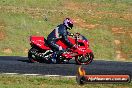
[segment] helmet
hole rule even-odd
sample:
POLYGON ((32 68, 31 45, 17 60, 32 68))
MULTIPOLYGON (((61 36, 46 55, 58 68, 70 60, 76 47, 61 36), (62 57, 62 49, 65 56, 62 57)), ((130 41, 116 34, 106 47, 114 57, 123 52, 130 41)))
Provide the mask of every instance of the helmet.
POLYGON ((67 28, 68 29, 70 29, 71 30, 73 26, 73 22, 70 18, 66 18, 63 23, 67 28))

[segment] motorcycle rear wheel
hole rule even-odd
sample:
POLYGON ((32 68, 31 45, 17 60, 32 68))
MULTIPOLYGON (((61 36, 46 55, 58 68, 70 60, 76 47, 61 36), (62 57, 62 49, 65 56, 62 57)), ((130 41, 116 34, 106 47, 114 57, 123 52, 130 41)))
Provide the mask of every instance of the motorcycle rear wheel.
POLYGON ((37 49, 33 48, 31 48, 28 53, 29 62, 33 63, 38 62, 35 55, 33 55, 33 53, 37 53, 39 51, 37 49))
POLYGON ((85 65, 90 64, 93 60, 94 56, 92 52, 90 53, 85 56, 79 56, 75 57, 76 64, 81 65, 85 65))

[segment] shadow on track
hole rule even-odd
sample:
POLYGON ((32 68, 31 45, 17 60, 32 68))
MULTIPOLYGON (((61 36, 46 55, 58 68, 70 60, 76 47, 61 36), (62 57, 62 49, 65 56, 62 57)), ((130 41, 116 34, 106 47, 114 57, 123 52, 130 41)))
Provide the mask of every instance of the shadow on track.
MULTIPOLYGON (((17 60, 23 62, 31 63, 33 62, 31 62, 28 60, 24 60, 20 59, 22 60, 17 60)), ((62 64, 76 64, 76 63, 72 61, 71 63, 71 61, 68 63, 59 63, 62 64)), ((54 64, 52 63, 39 62, 34 62, 34 63, 38 63, 49 64, 54 64)), ((57 62, 56 64, 58 64, 57 62)))
MULTIPOLYGON (((17 57, 20 58, 16 60, 18 61, 30 63, 33 63, 29 61, 28 57, 17 57)), ((67 63, 59 63, 62 64, 76 64, 74 60, 71 60, 67 63)), ((34 62, 37 63, 49 64, 53 64, 51 63, 39 62, 34 62)), ((14 57, 13 55, 12 59, 14 57)), ((57 62, 56 64, 58 64, 57 62)))
MULTIPOLYGON (((31 63, 28 58, 28 57, 15 56, 0 56, 0 61, 18 61, 22 62, 31 63)), ((74 60, 70 60, 69 63, 60 63, 63 64, 76 64, 74 60)), ((37 63, 41 63, 48 64, 48 63, 41 62, 37 62, 37 63)))

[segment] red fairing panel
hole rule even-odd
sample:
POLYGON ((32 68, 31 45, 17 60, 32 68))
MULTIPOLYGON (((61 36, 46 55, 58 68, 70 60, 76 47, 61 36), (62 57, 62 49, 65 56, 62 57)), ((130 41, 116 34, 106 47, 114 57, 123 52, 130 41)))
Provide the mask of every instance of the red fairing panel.
POLYGON ((89 53, 94 52, 90 49, 87 49, 86 52, 89 53))
MULTIPOLYGON (((65 42, 61 39, 57 41, 57 44, 61 46, 63 47, 61 48, 67 49, 69 47, 64 43, 65 42)), ((75 43, 75 39, 68 37, 69 41, 74 45, 75 43)))
POLYGON ((31 43, 32 43, 39 47, 43 49, 49 50, 50 48, 49 47, 45 45, 44 37, 40 36, 30 36, 30 39, 31 43))

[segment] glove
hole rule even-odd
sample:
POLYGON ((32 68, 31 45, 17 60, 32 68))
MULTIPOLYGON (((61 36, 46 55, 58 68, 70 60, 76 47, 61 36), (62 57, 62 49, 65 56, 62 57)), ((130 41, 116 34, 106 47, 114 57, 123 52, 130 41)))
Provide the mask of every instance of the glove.
POLYGON ((76 35, 72 33, 69 33, 69 37, 70 36, 74 37, 76 35))
POLYGON ((70 36, 74 36, 73 32, 72 34, 71 32, 70 36))

